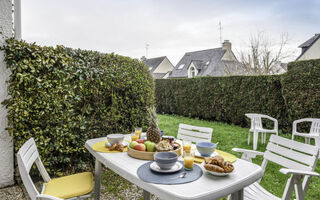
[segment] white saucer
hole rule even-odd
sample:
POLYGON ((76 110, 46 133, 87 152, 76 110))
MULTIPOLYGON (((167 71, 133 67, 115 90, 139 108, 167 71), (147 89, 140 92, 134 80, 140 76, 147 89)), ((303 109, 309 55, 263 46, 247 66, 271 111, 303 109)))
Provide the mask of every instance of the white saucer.
POLYGON ((180 170, 183 166, 180 162, 176 162, 176 164, 170 169, 166 170, 162 169, 158 166, 156 162, 152 162, 150 165, 150 169, 157 172, 164 173, 170 173, 175 172, 180 170))
MULTIPOLYGON (((122 141, 122 145, 125 147, 129 145, 129 143, 125 141, 122 141)), ((108 142, 106 142, 105 146, 106 144, 106 147, 111 147, 112 145, 108 142)))
POLYGON ((216 151, 211 154, 212 155, 207 156, 203 156, 199 153, 200 152, 196 150, 195 152, 195 156, 200 158, 209 157, 213 157, 219 155, 216 151))
POLYGON ((204 166, 205 163, 203 162, 201 165, 201 166, 203 169, 203 170, 212 175, 217 176, 226 176, 230 174, 233 174, 235 172, 235 168, 232 172, 226 173, 222 173, 210 171, 205 169, 204 166))
POLYGON ((233 170, 232 172, 226 173, 222 173, 205 170, 210 174, 211 174, 215 176, 226 176, 233 173, 235 171, 233 170))

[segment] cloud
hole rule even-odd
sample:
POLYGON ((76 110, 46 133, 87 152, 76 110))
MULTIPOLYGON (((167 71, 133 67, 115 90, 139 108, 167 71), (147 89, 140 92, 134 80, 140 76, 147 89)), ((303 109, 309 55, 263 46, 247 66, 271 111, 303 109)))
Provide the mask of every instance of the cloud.
POLYGON ((150 44, 149 56, 153 57, 167 55, 175 65, 185 52, 218 47, 220 46, 218 24, 220 20, 223 26, 222 33, 223 39, 230 39, 235 50, 241 50, 252 33, 259 31, 267 31, 271 38, 278 38, 283 32, 287 32, 292 39, 291 47, 295 48, 318 31, 320 14, 317 10, 320 1, 285 0, 258 1, 249 0, 243 1, 230 0, 222 1, 200 0, 195 1, 187 0, 123 0, 119 1, 103 0, 70 0, 66 1, 60 0, 30 0, 22 2, 22 33, 25 40, 43 45, 55 45, 60 44, 75 48, 89 49, 104 52, 112 52, 137 58, 145 55, 145 43, 150 44))

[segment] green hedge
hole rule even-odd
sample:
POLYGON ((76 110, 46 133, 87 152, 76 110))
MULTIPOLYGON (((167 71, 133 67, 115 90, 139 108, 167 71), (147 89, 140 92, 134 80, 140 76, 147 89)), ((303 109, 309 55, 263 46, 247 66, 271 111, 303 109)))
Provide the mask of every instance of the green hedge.
POLYGON ((51 173, 55 173, 69 169, 82 169, 91 157, 84 147, 85 141, 91 138, 105 136, 110 133, 120 132, 125 133, 131 131, 133 127, 147 124, 146 119, 147 108, 154 104, 154 85, 153 80, 146 66, 137 60, 113 54, 103 54, 98 52, 67 48, 62 46, 52 47, 41 47, 35 44, 29 44, 23 41, 9 40, 4 48, 6 65, 12 71, 8 87, 10 98, 3 102, 9 110, 8 119, 8 129, 14 140, 16 152, 27 139, 34 137, 44 164, 51 173))
POLYGON ((205 77, 189 79, 160 79, 156 80, 156 89, 155 91, 157 108, 159 113, 175 114, 190 117, 225 122, 243 126, 249 126, 249 120, 245 117, 244 113, 263 113, 278 119, 279 123, 279 129, 286 133, 290 133, 293 120, 305 117, 320 117, 320 60, 309 60, 311 61, 295 62, 289 64, 290 71, 282 75, 262 76, 241 76, 219 77, 205 77))
POLYGON ((315 117, 320 118, 320 59, 312 60, 295 62, 289 63, 288 67, 289 71, 285 75, 281 76, 281 81, 283 90, 283 94, 288 114, 288 120, 291 122, 298 119, 308 117, 315 117))
MULTIPOLYGON (((162 79, 156 80, 156 100, 158 111, 162 113, 174 114, 210 120, 221 121, 244 126, 248 124, 244 116, 245 113, 267 113, 271 116, 280 119, 286 114, 283 106, 284 102, 281 93, 281 88, 279 76, 232 76, 230 77, 208 77, 189 79, 162 79)), ((281 121, 281 126, 286 122, 281 121)))

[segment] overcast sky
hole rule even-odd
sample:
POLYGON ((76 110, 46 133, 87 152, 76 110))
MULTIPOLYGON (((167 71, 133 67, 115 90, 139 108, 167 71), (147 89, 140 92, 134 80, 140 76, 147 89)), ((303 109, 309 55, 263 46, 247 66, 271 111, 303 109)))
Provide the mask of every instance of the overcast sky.
POLYGON ((96 50, 108 53, 112 52, 136 58, 146 55, 145 45, 149 44, 148 58, 167 55, 174 65, 176 64, 185 52, 220 47, 219 30, 219 20, 222 24, 222 39, 231 40, 235 53, 242 50, 248 42, 250 35, 260 32, 265 32, 272 41, 277 42, 282 33, 288 33, 290 40, 289 47, 298 55, 301 51, 296 47, 320 31, 320 0, 223 0, 102 0, 28 0, 22 2, 22 36, 24 40, 42 45, 54 46, 60 44, 74 48, 96 50))

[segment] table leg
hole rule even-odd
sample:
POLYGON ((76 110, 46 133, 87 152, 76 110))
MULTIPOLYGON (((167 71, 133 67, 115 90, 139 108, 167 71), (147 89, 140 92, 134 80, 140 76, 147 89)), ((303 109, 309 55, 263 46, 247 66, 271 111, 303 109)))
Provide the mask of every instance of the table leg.
POLYGON ((94 200, 98 200, 100 199, 100 195, 101 179, 101 164, 98 160, 97 158, 95 161, 95 172, 94 177, 95 175, 94 179, 95 183, 94 184, 94 200))
POLYGON ((244 199, 243 190, 243 189, 240 190, 231 194, 230 200, 243 200, 244 199))
POLYGON ((151 198, 151 196, 149 192, 145 190, 143 190, 143 200, 150 200, 151 198))

